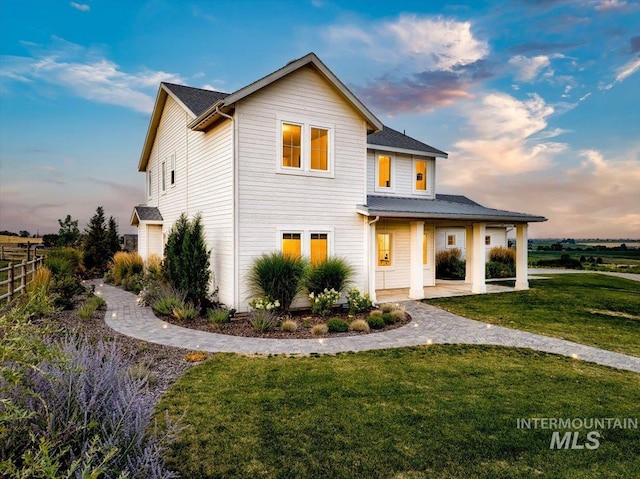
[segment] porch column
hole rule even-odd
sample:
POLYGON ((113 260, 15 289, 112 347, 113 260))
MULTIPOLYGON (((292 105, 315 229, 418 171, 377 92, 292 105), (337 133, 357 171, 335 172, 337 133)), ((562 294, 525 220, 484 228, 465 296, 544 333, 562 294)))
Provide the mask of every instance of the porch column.
POLYGON ((423 250, 424 221, 416 221, 410 223, 410 285, 409 298, 414 299, 424 299, 424 281, 423 250))
POLYGON ((376 223, 368 223, 368 259, 367 257, 368 265, 368 293, 372 302, 377 304, 376 291, 376 272, 377 262, 376 239, 376 223))
POLYGON ((486 293, 485 259, 485 241, 486 223, 473 224, 472 256, 471 260, 473 264, 472 269, 472 293, 486 293))
POLYGON ((516 227, 516 277, 515 290, 525 290, 529 289, 528 276, 528 224, 518 224, 516 227))
POLYGON ((465 259, 466 263, 465 276, 465 283, 470 284, 473 282, 473 261, 472 263, 473 255, 473 226, 466 226, 465 231, 465 259))

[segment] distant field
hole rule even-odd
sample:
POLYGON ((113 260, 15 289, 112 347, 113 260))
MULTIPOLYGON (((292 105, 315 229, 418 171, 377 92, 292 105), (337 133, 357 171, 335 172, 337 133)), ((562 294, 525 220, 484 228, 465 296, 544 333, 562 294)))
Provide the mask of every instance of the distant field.
POLYGON ((28 242, 32 244, 42 244, 42 238, 25 238, 21 237, 4 235, 0 235, 0 245, 9 245, 21 243, 26 243, 28 242))

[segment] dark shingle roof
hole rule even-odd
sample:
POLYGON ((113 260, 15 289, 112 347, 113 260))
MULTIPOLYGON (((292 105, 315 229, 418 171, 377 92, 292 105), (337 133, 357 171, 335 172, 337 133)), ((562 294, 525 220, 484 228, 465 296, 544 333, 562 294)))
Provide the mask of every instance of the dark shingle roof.
POLYGON ((367 136, 367 143, 371 145, 375 145, 392 147, 429 153, 440 155, 447 155, 447 153, 437 149, 386 126, 384 126, 382 131, 372 133, 367 136))
POLYGON ((163 221, 163 218, 158 208, 156 207, 151 207, 139 205, 134 208, 134 215, 136 215, 140 221, 163 221))
POLYGON ((411 217, 429 219, 455 219, 506 222, 540 222, 547 220, 543 217, 523 213, 487 208, 463 196, 453 195, 437 195, 436 199, 431 199, 396 197, 391 197, 367 195, 367 205, 358 206, 359 211, 370 216, 411 217))
POLYGON ((163 82, 166 87, 179 98, 181 102, 194 113, 194 115, 198 116, 204 112, 205 110, 218 101, 228 96, 230 94, 217 91, 208 90, 169 83, 163 82))

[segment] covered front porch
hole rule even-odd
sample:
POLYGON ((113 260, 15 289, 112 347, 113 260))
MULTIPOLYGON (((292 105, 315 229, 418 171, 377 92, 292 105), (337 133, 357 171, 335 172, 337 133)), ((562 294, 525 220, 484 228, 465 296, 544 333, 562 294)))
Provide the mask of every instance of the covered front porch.
POLYGON ((429 199, 400 198, 368 196, 368 206, 360 206, 357 211, 365 217, 368 226, 367 251, 368 291, 372 299, 377 302, 398 300, 485 293, 528 289, 528 223, 547 219, 526 214, 486 208, 464 197, 452 197, 429 199), (514 289, 486 283, 486 259, 492 236, 489 232, 502 231, 502 245, 507 246, 506 227, 516 231, 516 276, 514 289), (447 282, 436 279, 436 252, 450 247, 458 247, 464 250, 465 262, 464 281, 447 282), (450 229, 461 234, 443 234, 450 229))

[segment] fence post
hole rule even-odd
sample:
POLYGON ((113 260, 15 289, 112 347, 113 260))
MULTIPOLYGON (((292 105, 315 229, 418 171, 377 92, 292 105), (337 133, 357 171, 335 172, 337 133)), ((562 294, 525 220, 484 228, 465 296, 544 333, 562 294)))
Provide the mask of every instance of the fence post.
POLYGON ((21 291, 26 291, 27 279, 27 264, 25 260, 24 259, 21 263, 21 278, 20 285, 21 291))
POLYGON ((8 268, 8 299, 9 303, 12 300, 14 292, 14 268, 13 263, 9 263, 8 268))
POLYGON ((4 246, 0 246, 0 260, 4 261, 4 246))

